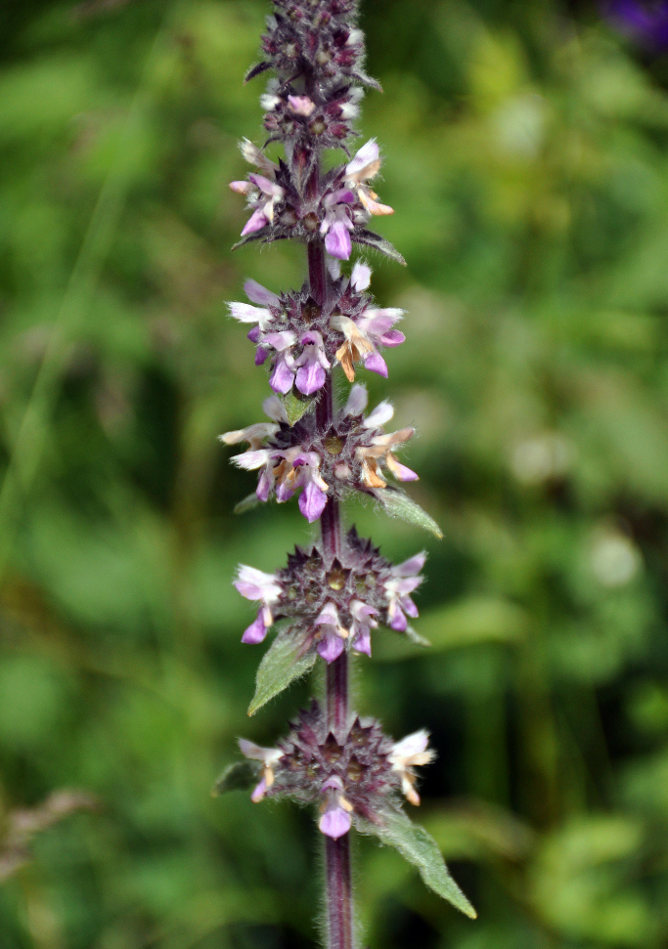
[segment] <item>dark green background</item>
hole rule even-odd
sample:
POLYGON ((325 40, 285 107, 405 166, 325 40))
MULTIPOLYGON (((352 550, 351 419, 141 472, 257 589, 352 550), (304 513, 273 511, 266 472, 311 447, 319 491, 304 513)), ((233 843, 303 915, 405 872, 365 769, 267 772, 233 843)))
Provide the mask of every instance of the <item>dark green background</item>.
MULTIPOLYGON (((406 307, 407 345, 389 353, 390 383, 367 376, 373 403, 390 391, 399 427, 415 423, 420 434, 404 457, 423 477, 410 491, 444 526, 440 544, 366 505, 348 512, 392 559, 429 551, 418 630, 434 642, 428 654, 378 632, 372 661, 357 661, 358 708, 378 715, 395 738, 426 725, 440 754, 425 777, 419 820, 433 833, 481 916, 472 924, 429 893, 399 857, 366 841, 358 847, 357 907, 370 949, 419 945, 425 949, 660 949, 668 941, 668 648, 667 641, 668 427, 668 100, 665 59, 645 55, 613 32, 594 5, 374 0, 363 5, 371 71, 385 89, 366 98, 360 143, 377 135, 386 157, 378 193, 397 213, 376 223, 407 257, 408 269, 372 257, 378 304, 406 307)), ((310 690, 302 683, 249 721, 245 714, 261 649, 238 644, 253 611, 230 586, 237 562, 275 570, 290 546, 314 536, 292 503, 233 518, 230 508, 253 487, 253 477, 232 469, 216 434, 260 419, 267 376, 252 367, 252 348, 224 308, 249 275, 277 291, 302 282, 305 255, 297 245, 229 252, 246 216, 226 183, 247 171, 235 144, 243 134, 260 141, 262 79, 243 86, 269 4, 255 0, 138 0, 92 5, 13 3, 3 8, 0 92, 0 460, 5 470, 0 500, 0 869, 8 864, 8 830, 19 808, 37 807, 57 788, 84 789, 100 799, 97 812, 74 814, 34 837, 31 858, 0 888, 0 949, 275 949, 311 946, 321 905, 318 846, 310 815, 285 804, 253 806, 243 793, 212 801, 208 791, 241 735, 271 745, 310 690)))

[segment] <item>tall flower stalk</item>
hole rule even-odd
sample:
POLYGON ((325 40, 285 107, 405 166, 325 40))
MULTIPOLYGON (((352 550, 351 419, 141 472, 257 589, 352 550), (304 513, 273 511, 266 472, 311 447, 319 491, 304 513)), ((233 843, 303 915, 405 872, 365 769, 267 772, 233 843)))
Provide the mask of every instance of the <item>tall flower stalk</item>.
POLYGON ((244 644, 259 644, 277 627, 260 663, 250 714, 322 661, 327 666, 324 702, 315 700, 290 723, 287 735, 268 749, 240 739, 244 760, 229 767, 216 784, 218 793, 249 785, 253 802, 278 796, 317 806, 317 823, 325 842, 327 949, 353 949, 355 942, 349 841, 352 827, 393 846, 416 867, 429 886, 472 918, 476 914, 449 874, 433 839, 402 812, 402 799, 419 805, 415 769, 433 759, 425 729, 396 742, 384 734, 377 720, 360 718, 351 707, 348 667, 355 654, 372 657, 372 636, 381 626, 420 641, 409 622, 419 614, 411 596, 422 582, 423 552, 396 566, 390 563, 371 542, 342 527, 342 504, 357 491, 373 497, 389 512, 440 535, 436 523, 394 484, 418 478, 395 454, 413 435, 413 428, 384 431, 394 412, 387 400, 367 412, 367 392, 356 376, 369 371, 388 378, 384 351, 405 342, 396 325, 404 315, 401 309, 378 307, 370 293, 371 269, 361 256, 349 265, 354 249, 371 248, 403 264, 403 257, 368 225, 372 217, 394 213, 371 188, 381 164, 379 145, 372 139, 355 150, 350 147, 364 87, 380 87, 364 73, 364 36, 357 26, 357 0, 275 0, 262 41, 262 60, 248 72, 247 80, 271 70, 272 76, 261 99, 267 136, 262 148, 244 139, 240 152, 254 170, 230 187, 246 199, 248 214, 238 245, 287 239, 306 245, 306 278, 300 289, 274 292, 252 278, 243 285, 248 302, 229 303, 230 316, 248 326, 257 366, 266 366, 271 393, 263 404, 267 420, 221 435, 223 443, 247 447, 231 459, 240 468, 258 473, 256 492, 237 507, 242 510, 273 498, 280 504, 297 495, 300 514, 321 530, 310 548, 297 548, 273 575, 242 564, 234 584, 240 594, 258 605, 257 615, 242 635, 244 644), (338 373, 351 384, 343 404, 337 404, 333 383, 338 373), (326 169, 324 150, 341 149, 345 160, 326 169))

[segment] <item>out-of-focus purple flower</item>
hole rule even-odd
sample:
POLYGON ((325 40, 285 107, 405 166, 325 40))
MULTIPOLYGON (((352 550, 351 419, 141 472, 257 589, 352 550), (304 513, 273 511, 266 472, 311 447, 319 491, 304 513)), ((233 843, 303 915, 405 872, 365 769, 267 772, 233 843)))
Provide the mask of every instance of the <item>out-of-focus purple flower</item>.
POLYGON ((639 44, 653 51, 657 52, 668 48, 668 2, 641 2, 641 0, 609 0, 601 5, 605 16, 618 31, 626 35, 639 44))

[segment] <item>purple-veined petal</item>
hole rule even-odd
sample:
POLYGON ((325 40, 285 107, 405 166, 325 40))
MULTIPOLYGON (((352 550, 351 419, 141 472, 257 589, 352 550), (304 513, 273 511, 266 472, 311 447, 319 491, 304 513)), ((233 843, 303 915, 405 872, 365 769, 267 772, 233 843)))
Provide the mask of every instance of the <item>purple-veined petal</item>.
POLYGON ((419 613, 418 609, 413 601, 410 597, 403 597, 401 600, 401 606, 404 612, 410 617, 414 619, 418 617, 419 613))
POLYGON ((264 213, 263 209, 256 209, 246 223, 241 233, 241 236, 246 236, 247 234, 256 232, 265 227, 268 222, 268 220, 264 213))
POLYGON ((352 244, 349 232, 345 225, 342 221, 335 221, 327 233, 325 239, 325 246, 328 253, 334 257, 343 260, 349 260, 352 250, 352 244))
POLYGON ((282 480, 277 483, 275 491, 276 499, 277 503, 284 503, 290 500, 294 494, 296 489, 294 482, 285 480, 282 480))
POLYGON ((331 601, 327 601, 314 621, 314 625, 330 625, 336 627, 340 624, 338 612, 335 604, 331 601))
POLYGON ((272 374, 269 381, 271 388, 276 392, 283 394, 287 394, 292 388, 294 377, 294 373, 283 358, 280 355, 276 360, 272 374))
POLYGON ((256 173, 249 173, 248 177, 265 195, 272 197, 282 197, 283 193, 284 193, 282 187, 264 176, 256 173))
POLYGON ((303 490, 299 500, 299 507, 302 514, 311 524, 319 519, 327 503, 327 496, 318 486, 310 480, 303 490))
POLYGON ((369 371, 375 372, 385 378, 388 378, 388 368, 386 363, 382 356, 378 352, 373 352, 365 359, 364 364, 365 368, 369 371))
POLYGON ((283 351, 295 344, 297 338, 295 333, 290 330, 265 333, 263 337, 263 343, 268 345, 279 351, 283 351))
POLYGON ((387 332, 382 334, 379 338, 381 344, 389 348, 398 346, 405 342, 406 337, 400 330, 390 330, 387 332))
POLYGON ((391 616, 389 626, 396 631, 401 632, 405 632, 408 624, 405 616, 402 610, 395 604, 391 604, 390 610, 387 614, 391 616))
POLYGON ((252 624, 244 631, 241 642, 247 644, 260 644, 265 638, 267 633, 267 629, 264 624, 262 617, 262 611, 260 611, 252 624))
POLYGON ((254 303, 260 304, 264 306, 279 305, 280 301, 278 296, 253 279, 247 279, 244 284, 244 291, 249 299, 254 303))
POLYGON ((345 648, 344 640, 333 632, 327 632, 323 638, 318 642, 317 651, 322 658, 329 663, 333 661, 339 657, 345 648))
POLYGON ((327 809, 321 817, 319 823, 319 828, 322 833, 333 839, 337 839, 346 834, 350 829, 352 822, 351 815, 340 806, 336 806, 327 809))
POLYGON ((370 657, 371 655, 371 636, 369 627, 364 627, 352 643, 352 648, 356 651, 365 654, 370 657))
POLYGON ((296 375, 296 385, 300 392, 305 395, 310 395, 319 390, 325 383, 326 375, 324 370, 319 361, 316 353, 309 357, 304 365, 300 366, 296 375))
POLYGON ((270 472, 265 468, 261 473, 259 478, 257 487, 255 492, 258 499, 263 502, 267 502, 273 486, 273 478, 270 472))

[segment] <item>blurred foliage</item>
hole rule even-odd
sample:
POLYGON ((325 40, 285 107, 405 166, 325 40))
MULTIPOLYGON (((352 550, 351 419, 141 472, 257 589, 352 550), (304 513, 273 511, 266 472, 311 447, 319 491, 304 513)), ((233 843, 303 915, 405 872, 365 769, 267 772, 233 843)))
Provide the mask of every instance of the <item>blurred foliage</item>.
MULTIPOLYGON (((404 305, 409 342, 390 356, 390 381, 399 421, 420 428, 409 462, 423 474, 410 493, 445 529, 442 543, 362 503, 348 513, 392 557, 404 558, 426 543, 430 556, 418 631, 434 642, 430 652, 378 634, 374 662, 360 660, 358 705, 399 737, 425 724, 441 754, 425 780, 421 821, 437 840, 481 918, 472 924, 438 901, 394 852, 359 840, 358 913, 369 946, 463 949, 660 949, 668 942, 668 665, 667 614, 668 415, 668 101, 666 60, 649 59, 617 37, 594 5, 510 4, 492 0, 363 3, 370 69, 386 92, 368 96, 362 132, 382 141, 386 160, 381 195, 398 210, 382 231, 408 258, 407 271, 377 259, 374 287, 381 305, 404 305)), ((260 139, 259 82, 243 86, 269 3, 262 0, 55 0, 5 5, 0 83, 0 460, 0 858, 6 880, 0 891, 1 949, 243 949, 310 946, 321 897, 311 817, 287 806, 255 808, 242 793, 211 801, 208 791, 242 735, 270 745, 308 693, 300 683, 250 721, 245 716, 261 651, 238 645, 251 613, 229 584, 237 561, 275 569, 290 546, 311 536, 293 504, 232 516, 232 507, 252 489, 248 476, 231 469, 215 435, 258 419, 267 384, 239 327, 225 317, 224 300, 239 298, 245 275, 278 290, 302 281, 303 255, 296 246, 228 252, 245 219, 226 183, 244 170, 235 142, 243 135, 260 139), (48 816, 51 801, 95 800, 93 811, 48 816), (34 815, 19 848, 16 834, 26 815, 34 815)))

